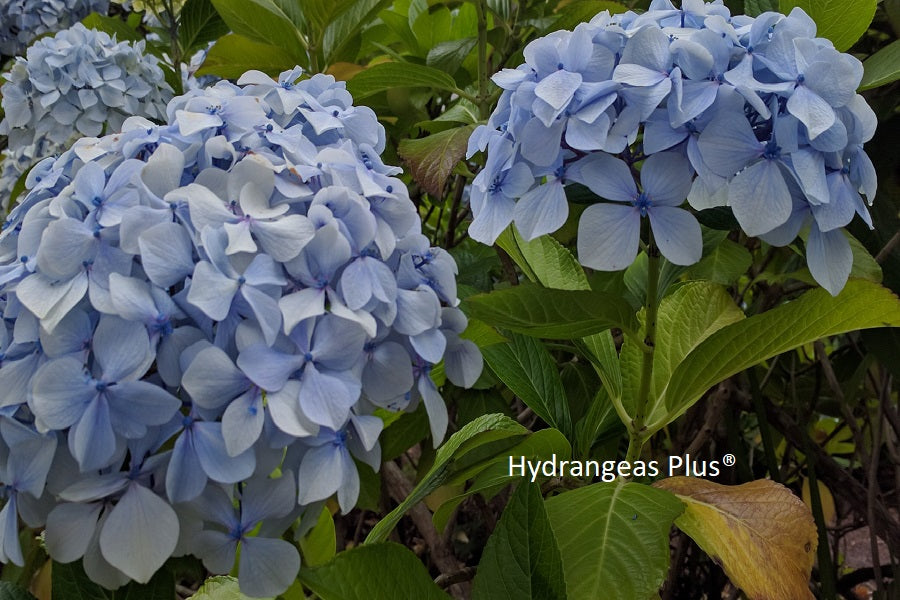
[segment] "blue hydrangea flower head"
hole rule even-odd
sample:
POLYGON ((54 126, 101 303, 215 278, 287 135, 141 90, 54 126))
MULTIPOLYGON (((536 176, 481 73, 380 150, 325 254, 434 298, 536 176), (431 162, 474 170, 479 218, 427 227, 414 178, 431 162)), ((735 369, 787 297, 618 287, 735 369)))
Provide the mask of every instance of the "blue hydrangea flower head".
POLYGON ((482 359, 475 344, 460 337, 467 320, 456 304, 456 264, 446 251, 430 247, 398 169, 381 162, 385 133, 371 109, 355 106, 344 85, 325 75, 306 76, 298 67, 274 79, 253 70, 237 81, 195 88, 168 103, 160 126, 141 116, 128 117, 117 134, 79 139, 58 158, 42 161, 28 174, 28 193, 12 211, 0 234, 0 468, 8 500, 0 514, 0 558, 20 563, 16 520, 46 527, 49 553, 58 561, 82 560, 90 578, 111 589, 131 580, 146 582, 172 553, 194 553, 214 572, 229 572, 240 555, 241 587, 251 596, 273 596, 286 590, 300 566, 296 548, 278 538, 305 509, 335 494, 343 511, 352 510, 360 491, 355 459, 379 468, 381 422, 374 410, 411 410, 425 403, 435 445, 447 432, 447 409, 428 372, 443 360, 449 380, 470 387, 481 373, 482 359), (66 467, 45 473, 49 454, 66 467))
POLYGON ((49 33, 54 33, 69 27, 82 19, 92 12, 107 13, 109 0, 6 0, 0 6, 0 55, 11 56, 21 56, 34 38, 49 33))
POLYGON ((848 276, 852 260, 849 243, 841 230, 857 214, 871 227, 867 206, 873 202, 877 185, 874 170, 861 146, 874 135, 875 115, 857 92, 863 65, 854 57, 838 52, 828 40, 815 37, 815 24, 799 7, 786 16, 771 11, 757 17, 733 16, 721 1, 686 0, 678 7, 668 0, 654 0, 646 13, 601 14, 571 31, 556 31, 527 45, 524 65, 498 72, 492 79, 503 90, 496 111, 470 138, 468 156, 486 150, 487 162, 473 182, 470 199, 473 217, 469 235, 490 245, 511 222, 527 240, 558 230, 569 217, 565 186, 582 183, 601 198, 579 217, 578 259, 587 267, 605 270, 626 269, 637 253, 641 217, 648 216, 655 241, 666 258, 677 264, 691 264, 700 259, 700 228, 688 210, 679 207, 686 199, 694 210, 729 205, 743 231, 774 244, 789 244, 803 228, 808 228, 807 260, 813 277, 832 294, 838 294, 848 276))

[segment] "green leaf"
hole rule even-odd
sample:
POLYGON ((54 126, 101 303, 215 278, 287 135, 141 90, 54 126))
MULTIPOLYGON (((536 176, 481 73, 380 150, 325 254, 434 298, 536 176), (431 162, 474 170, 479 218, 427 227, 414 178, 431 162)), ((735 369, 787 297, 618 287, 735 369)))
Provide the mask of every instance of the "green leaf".
POLYGON ((749 251, 743 246, 729 240, 725 239, 699 262, 689 269, 689 277, 695 279, 704 279, 725 285, 733 283, 748 270, 752 262, 752 257, 749 251))
MULTIPOLYGON (((342 58, 341 53, 353 39, 357 37, 362 28, 373 21, 377 13, 391 5, 391 0, 356 0, 326 27, 322 44, 326 63, 330 64, 342 58)), ((354 57, 345 57, 349 60, 354 57)))
MULTIPOLYGON (((477 452, 480 446, 485 446, 492 442, 513 438, 519 438, 528 433, 526 428, 503 414, 488 414, 473 420, 451 436, 437 451, 434 464, 412 491, 409 496, 375 526, 366 539, 366 544, 384 541, 399 521, 403 514, 446 481, 457 472, 481 462, 487 463, 496 456, 485 456, 477 452)), ((504 449, 511 447, 506 445, 504 449)))
POLYGON ((472 600, 565 600, 567 596, 559 550, 549 522, 539 487, 523 481, 511 498, 484 549, 473 584, 472 600))
POLYGON ((637 330, 637 321, 631 306, 620 297, 602 292, 582 290, 558 290, 523 284, 510 288, 472 296, 463 301, 463 306, 475 317, 491 325, 532 336, 557 339, 570 339, 584 337, 614 327, 630 331, 637 330))
POLYGON ((452 77, 446 73, 428 66, 411 63, 386 62, 374 65, 355 75, 347 84, 348 90, 357 100, 390 89, 406 87, 424 87, 447 91, 456 91, 456 84, 452 77))
POLYGON ((409 166, 414 180, 421 185, 423 189, 435 198, 443 198, 443 190, 447 180, 455 166, 465 155, 468 139, 475 126, 457 127, 419 139, 402 139, 398 147, 398 154, 409 166))
POLYGON ((300 539, 299 543, 302 554, 303 562, 306 566, 313 567, 325 564, 335 557, 336 550, 336 537, 334 521, 331 513, 327 507, 323 508, 316 523, 308 533, 300 539))
POLYGON ((136 41, 142 38, 140 33, 123 21, 119 19, 95 13, 91 13, 84 18, 81 22, 86 28, 103 32, 116 37, 117 41, 136 41))
POLYGON ((254 600, 240 592, 238 580, 236 578, 228 576, 215 576, 207 579, 194 595, 188 600, 254 600))
POLYGON ((851 279, 840 294, 834 298, 822 288, 809 291, 799 298, 761 314, 752 316, 717 331, 689 353, 674 372, 665 394, 666 415, 647 425, 654 432, 681 414, 715 384, 764 360, 824 337, 855 330, 900 325, 900 301, 890 290, 869 281, 851 279))
POLYGON ((586 337, 579 341, 578 345, 586 355, 597 372, 605 388, 613 398, 621 398, 623 386, 622 375, 615 343, 610 330, 601 333, 586 337))
POLYGON ((423 406, 419 406, 415 411, 408 413, 400 413, 399 418, 387 424, 381 437, 381 442, 382 461, 392 460, 429 435, 429 425, 428 418, 423 406))
POLYGON ((864 73, 860 87, 860 91, 881 86, 900 79, 900 40, 896 40, 869 57, 863 62, 864 73))
POLYGON ((580 23, 590 21, 594 16, 603 11, 607 10, 612 14, 622 13, 627 11, 628 7, 622 4, 616 2, 600 0, 580 0, 580 1, 568 3, 558 10, 558 17, 546 31, 547 32, 563 29, 568 30, 572 30, 580 23))
POLYGON ((762 13, 771 11, 775 12, 779 12, 779 4, 778 0, 744 0, 744 12, 746 15, 755 17, 762 13))
POLYGON ((460 335, 461 338, 470 340, 476 344, 479 348, 483 348, 497 344, 501 344, 507 341, 507 338, 498 333, 495 329, 476 319, 469 319, 467 327, 460 335))
POLYGON ((600 436, 616 431, 621 424, 620 419, 612 402, 606 387, 600 387, 592 401, 585 416, 576 423, 576 448, 579 456, 585 457, 590 455, 591 448, 600 436))
POLYGON ((221 18, 210 0, 187 0, 180 12, 178 34, 182 50, 186 56, 190 56, 193 51, 203 47, 209 42, 215 40, 229 32, 229 27, 221 18))
POLYGON ((495 345, 481 349, 484 359, 498 378, 545 422, 568 435, 572 434, 572 425, 565 391, 555 362, 539 339, 513 333, 508 343, 495 345))
POLYGON ((429 50, 426 60, 427 65, 451 74, 457 71, 476 44, 478 38, 472 37, 467 37, 461 39, 451 40, 439 43, 429 50))
POLYGON ((669 560, 669 533, 673 522, 684 510, 683 504, 671 494, 641 484, 617 482, 598 483, 561 494, 546 501, 547 514, 559 545, 569 598, 578 599, 605 598, 627 600, 644 600, 657 593, 665 578, 669 560))
POLYGON ((448 600, 448 596, 433 582, 424 565, 410 550, 396 543, 387 542, 356 547, 338 554, 333 561, 320 567, 301 569, 299 578, 321 600, 395 600, 399 598, 422 600, 448 600))
MULTIPOLYGON (((497 490, 512 482, 522 480, 522 474, 517 471, 511 474, 510 465, 510 456, 514 459, 517 465, 519 460, 532 461, 557 460, 569 460, 572 455, 572 448, 567 438, 558 429, 546 428, 529 435, 522 441, 488 463, 459 473, 447 482, 447 486, 459 486, 471 480, 465 492, 447 500, 434 512, 433 521, 440 532, 443 530, 456 507, 465 499, 477 493, 487 494, 497 490)), ((543 482, 548 478, 539 473, 536 482, 543 482)), ((525 479, 530 479, 531 475, 527 474, 525 479)))
POLYGON ((201 68, 197 71, 197 75, 213 74, 225 78, 237 78, 249 69, 255 69, 260 70, 270 75, 276 75, 283 71, 291 68, 296 64, 294 59, 277 46, 266 44, 262 44, 237 34, 228 34, 217 41, 210 50, 201 68))
POLYGON ((657 334, 653 359, 653 372, 651 390, 652 397, 657 398, 662 397, 673 373, 681 362, 690 352, 711 335, 724 327, 744 319, 745 315, 735 304, 732 298, 722 286, 705 282, 689 282, 679 288, 661 302, 657 318, 657 334))
MULTIPOLYGON (((211 0, 219 14, 234 33, 259 43, 279 48, 281 52, 304 64, 307 60, 304 38, 290 18, 273 0, 211 0)), ((252 61, 254 56, 241 62, 252 61)))
POLYGON ((51 581, 53 598, 85 600, 108 600, 107 592, 100 586, 89 579, 85 573, 80 561, 64 564, 53 561, 51 572, 51 581))
POLYGON ((299 11, 305 19, 307 24, 312 27, 313 31, 322 32, 335 18, 341 14, 351 6, 352 0, 296 0, 292 3, 298 7, 299 11))
POLYGON ((582 267, 571 253, 550 235, 544 235, 530 241, 524 240, 514 226, 510 226, 496 241, 519 265, 529 278, 548 288, 575 290, 589 290, 590 286, 582 267))
POLYGON ((837 50, 843 52, 849 49, 869 27, 875 14, 877 0, 779 0, 779 11, 787 15, 793 8, 798 7, 805 11, 816 23, 818 36, 830 39, 837 50))
POLYGON ((114 591, 106 590, 88 578, 80 561, 64 564, 53 561, 51 572, 52 597, 64 600, 159 600, 167 598, 174 598, 174 591, 175 583, 174 574, 167 568, 160 569, 147 584, 130 583, 114 591))
POLYGON ((0 600, 35 600, 34 596, 24 589, 10 582, 4 581, 0 581, 0 600))

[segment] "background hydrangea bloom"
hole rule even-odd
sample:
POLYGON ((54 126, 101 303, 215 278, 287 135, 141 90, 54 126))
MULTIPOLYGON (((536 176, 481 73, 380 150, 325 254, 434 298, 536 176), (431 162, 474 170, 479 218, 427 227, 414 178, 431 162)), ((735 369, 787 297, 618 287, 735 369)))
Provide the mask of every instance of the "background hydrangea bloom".
POLYGON ((241 546, 241 587, 252 595, 277 595, 293 580, 300 563, 294 547, 275 538, 309 506, 335 494, 345 513, 356 503, 360 482, 354 459, 379 467, 381 421, 373 411, 412 409, 424 401, 437 445, 447 428, 446 407, 427 373, 445 357, 449 380, 470 387, 481 372, 482 360, 475 344, 459 337, 467 321, 456 305, 456 264, 445 251, 430 246, 397 168, 381 163, 385 134, 371 109, 354 106, 343 84, 324 74, 303 79, 297 68, 275 80, 251 70, 238 81, 192 91, 169 102, 164 126, 131 116, 116 134, 80 139, 57 159, 42 160, 28 176, 29 193, 10 215, 0 237, 0 384, 6 392, 0 410, 0 464, 8 498, 0 528, 2 558, 19 563, 16 514, 34 526, 46 523, 49 553, 60 562, 82 558, 90 578, 108 587, 149 579, 172 553, 196 553, 214 572, 229 572, 241 546), (18 452, 24 444, 55 448, 55 452, 18 452), (46 455, 66 468, 48 470, 46 455))
POLYGON ((13 56, 21 55, 32 40, 45 33, 53 33, 69 27, 92 12, 107 13, 109 0, 5 0, 0 6, 0 55, 13 56))
POLYGON ((8 136, 9 150, 3 153, 0 192, 6 199, 19 177, 40 158, 60 153, 78 137, 93 136, 120 129, 127 116, 140 116, 160 121, 165 115, 165 105, 173 95, 156 57, 144 51, 145 42, 117 42, 106 33, 90 30, 77 23, 72 27, 38 41, 28 48, 26 57, 17 57, 8 73, 3 75, 6 81, 0 90, 5 117, 0 124, 0 134, 8 136))
MULTIPOLYGON (((471 202, 474 218, 469 234, 477 240, 491 244, 512 221, 527 240, 559 229, 569 215, 563 186, 581 182, 603 199, 640 205, 638 213, 649 215, 661 253, 674 263, 687 265, 700 259, 700 231, 694 218, 676 207, 686 198, 696 210, 729 204, 743 230, 778 246, 790 243, 804 227, 808 227, 807 259, 813 277, 832 294, 838 294, 848 277, 852 261, 850 246, 842 230, 857 213, 872 227, 866 204, 875 200, 875 171, 861 146, 874 135, 876 117, 857 92, 863 66, 855 57, 837 52, 829 40, 815 37, 815 24, 800 8, 786 16, 768 11, 755 18, 731 15, 722 3, 685 2, 681 10, 667 0, 654 0, 646 13, 601 14, 571 31, 557 31, 526 46, 524 64, 515 69, 505 69, 492 78, 504 90, 494 114, 469 140, 469 156, 480 150, 488 152, 488 162, 472 184, 471 202), (677 155, 686 168, 663 178, 653 158, 662 151, 673 164, 677 155), (653 211, 647 180, 659 180, 668 197, 653 211), (635 179, 644 182, 639 194, 635 179)), ((585 211, 579 220, 579 258, 583 265, 604 270, 627 268, 637 250, 637 224, 623 205, 595 204, 585 211)))

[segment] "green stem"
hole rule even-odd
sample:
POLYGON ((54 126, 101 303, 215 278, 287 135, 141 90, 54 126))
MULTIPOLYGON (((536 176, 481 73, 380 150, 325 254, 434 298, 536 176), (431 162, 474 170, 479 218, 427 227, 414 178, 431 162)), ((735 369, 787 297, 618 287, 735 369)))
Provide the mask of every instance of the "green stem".
POLYGON ((479 110, 479 119, 486 120, 490 114, 489 73, 489 68, 487 54, 487 25, 486 0, 475 0, 478 34, 477 38, 478 56, 477 71, 478 69, 478 86, 477 103, 479 110))
POLYGON ((629 427, 629 444, 626 456, 626 461, 634 461, 639 459, 644 444, 647 438, 646 433, 646 411, 649 400, 653 369, 658 307, 658 290, 660 270, 660 261, 659 252, 653 240, 651 231, 647 247, 648 265, 648 274, 646 294, 646 316, 644 332, 641 378, 634 414, 629 427))

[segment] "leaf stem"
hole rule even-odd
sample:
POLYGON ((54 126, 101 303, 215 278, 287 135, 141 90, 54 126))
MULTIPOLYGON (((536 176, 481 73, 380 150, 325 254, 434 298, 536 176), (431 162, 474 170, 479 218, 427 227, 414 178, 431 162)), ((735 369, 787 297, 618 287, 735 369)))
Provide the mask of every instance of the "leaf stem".
POLYGON ((478 58, 477 66, 478 84, 477 104, 479 109, 479 119, 486 120, 490 114, 490 102, 487 55, 487 23, 486 0, 475 0, 475 4, 477 20, 477 36, 478 58))
POLYGON ((649 400, 653 369, 658 307, 659 302, 658 293, 660 270, 660 258, 658 249, 654 242, 651 230, 647 246, 648 266, 646 297, 646 315, 644 331, 642 364, 641 379, 635 406, 635 413, 629 426, 629 444, 625 460, 631 462, 638 460, 646 439, 646 411, 649 400))

